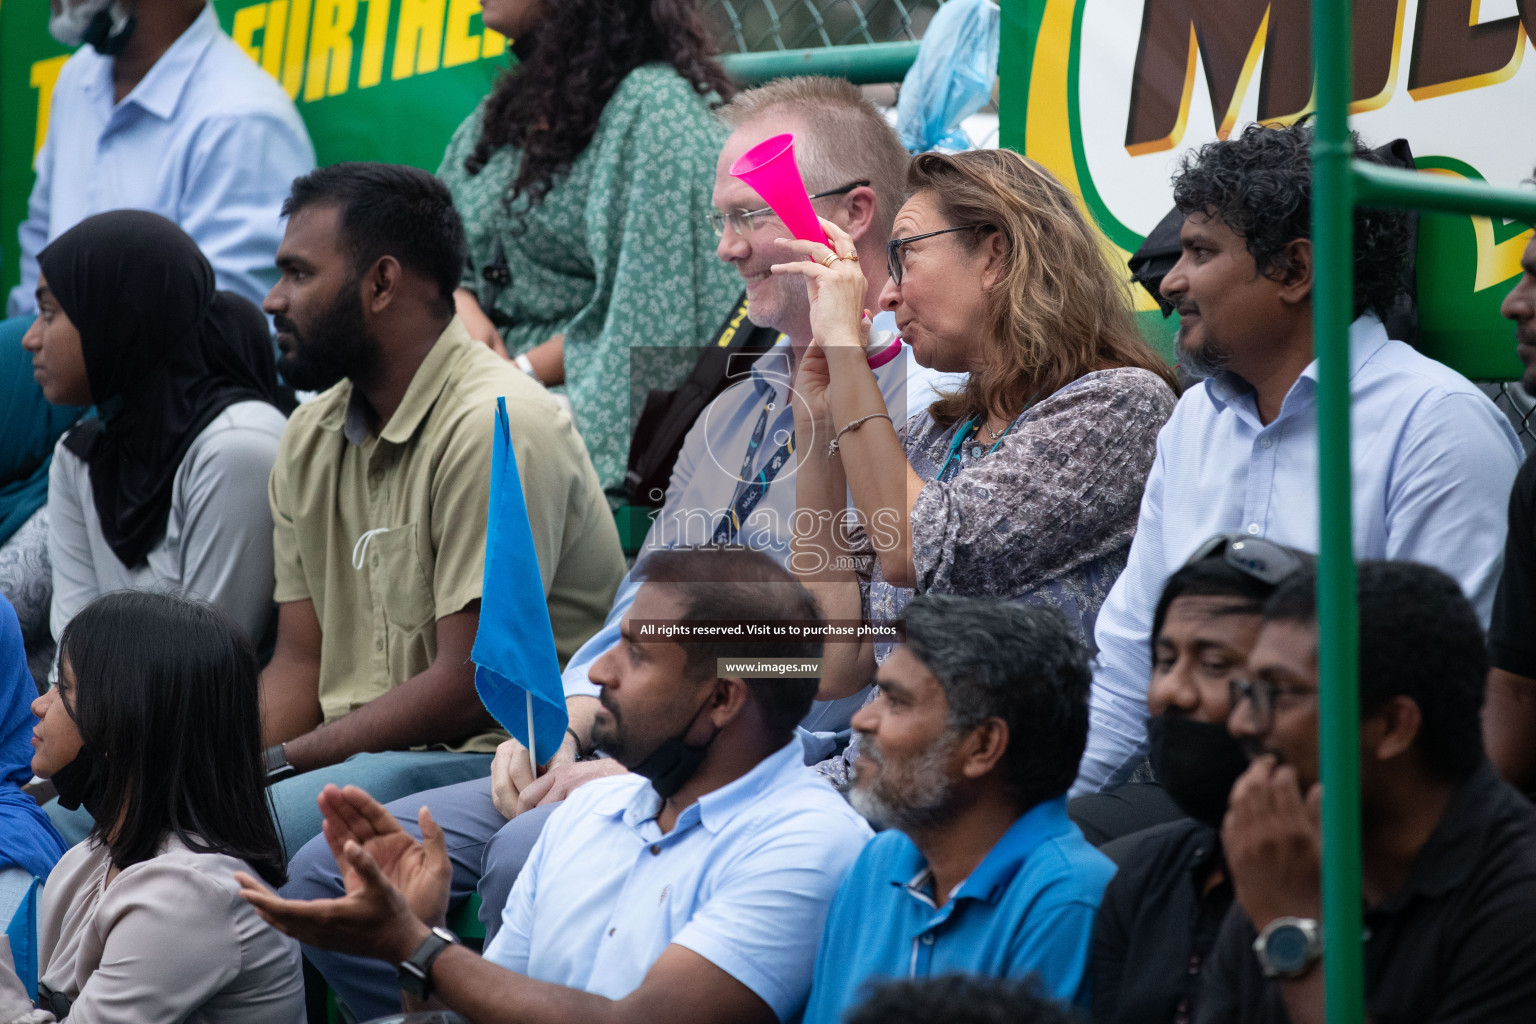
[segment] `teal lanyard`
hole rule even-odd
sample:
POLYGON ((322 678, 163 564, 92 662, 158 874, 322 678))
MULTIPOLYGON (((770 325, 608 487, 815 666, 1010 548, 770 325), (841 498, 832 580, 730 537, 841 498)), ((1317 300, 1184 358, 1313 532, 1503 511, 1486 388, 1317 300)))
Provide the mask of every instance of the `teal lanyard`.
MULTIPOLYGON (((936 479, 942 482, 947 482, 951 475, 952 464, 958 472, 960 451, 966 443, 979 434, 981 423, 973 416, 957 433, 950 445, 948 455, 936 479)), ((1011 424, 985 454, 991 455, 1014 426, 1011 424)), ((971 453, 973 458, 982 457, 981 445, 977 444, 971 453)))
MULTIPOLYGON (((950 445, 948 455, 936 478, 939 482, 947 482, 951 475, 951 467, 953 463, 957 472, 961 449, 966 443, 979 434, 982 425, 978 417, 971 417, 959 429, 950 445)), ((1033 394, 1018 415, 985 453, 989 455, 993 453, 1032 405, 1035 397, 1033 394)), ((982 457, 981 444, 976 444, 971 453, 973 459, 982 457)))

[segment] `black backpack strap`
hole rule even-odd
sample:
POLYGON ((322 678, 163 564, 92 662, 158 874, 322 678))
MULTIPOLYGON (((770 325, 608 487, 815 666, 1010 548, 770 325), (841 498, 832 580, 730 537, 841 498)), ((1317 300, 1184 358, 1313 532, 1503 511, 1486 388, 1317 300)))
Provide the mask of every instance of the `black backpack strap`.
POLYGON ((753 324, 747 317, 747 303, 744 291, 711 339, 710 344, 701 350, 690 375, 674 390, 650 390, 632 440, 623 495, 629 504, 653 508, 661 505, 686 434, 704 408, 746 369, 745 361, 732 357, 765 351, 778 341, 778 331, 753 324))

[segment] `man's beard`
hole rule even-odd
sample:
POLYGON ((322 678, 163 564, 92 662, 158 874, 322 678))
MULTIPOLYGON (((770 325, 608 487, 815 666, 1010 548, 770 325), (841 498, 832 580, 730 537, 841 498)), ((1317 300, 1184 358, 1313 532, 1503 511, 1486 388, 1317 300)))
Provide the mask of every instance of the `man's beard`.
POLYGON ((952 784, 948 774, 948 763, 958 741, 957 736, 947 733, 938 742, 897 771, 883 759, 874 743, 861 741, 860 756, 873 762, 881 769, 871 783, 864 786, 858 784, 857 767, 854 768, 847 793, 851 805, 876 828, 894 828, 907 833, 929 830, 942 824, 950 818, 953 809, 951 801, 952 784))
POLYGON ((1230 359, 1230 354, 1226 348, 1207 334, 1203 343, 1195 347, 1186 346, 1184 342, 1184 333, 1181 328, 1176 345, 1179 365, 1189 376, 1196 378, 1207 378, 1216 376, 1227 369, 1230 359))
POLYGON ((329 307, 315 317, 304 333, 300 333, 296 324, 282 315, 273 315, 277 330, 292 337, 291 349, 278 359, 277 368, 287 383, 300 391, 322 391, 345 379, 369 381, 380 363, 378 339, 369 332, 355 284, 342 288, 329 307))
POLYGON ((594 722, 591 727, 591 741, 593 749, 599 750, 624 764, 623 754, 629 753, 624 748, 624 738, 621 731, 619 712, 599 696, 599 702, 612 718, 612 725, 601 719, 594 722))

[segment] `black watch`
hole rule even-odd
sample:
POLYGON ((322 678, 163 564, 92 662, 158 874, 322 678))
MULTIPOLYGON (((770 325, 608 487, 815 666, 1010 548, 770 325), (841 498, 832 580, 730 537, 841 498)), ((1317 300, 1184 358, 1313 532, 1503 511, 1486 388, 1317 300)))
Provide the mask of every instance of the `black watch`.
POLYGON ((408 959, 398 964, 397 975, 399 986, 408 995, 418 1000, 425 1001, 430 997, 433 987, 430 978, 430 972, 435 959, 450 945, 460 944, 453 933, 442 927, 433 927, 408 959))
POLYGON ((264 763, 266 771, 266 784, 270 785, 281 780, 297 774, 297 769, 287 760, 283 744, 279 743, 268 747, 264 753, 264 763))

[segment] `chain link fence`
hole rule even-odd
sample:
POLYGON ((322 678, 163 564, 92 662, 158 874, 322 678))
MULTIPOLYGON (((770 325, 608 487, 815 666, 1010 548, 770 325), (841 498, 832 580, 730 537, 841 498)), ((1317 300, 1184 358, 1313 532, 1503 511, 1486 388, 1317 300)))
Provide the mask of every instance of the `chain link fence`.
POLYGON ((707 0, 705 8, 716 30, 716 38, 725 52, 753 52, 918 40, 941 0, 707 0))
POLYGON ((1508 417, 1515 428, 1528 456, 1536 447, 1536 400, 1527 394, 1520 382, 1491 382, 1482 385, 1483 390, 1508 417))

